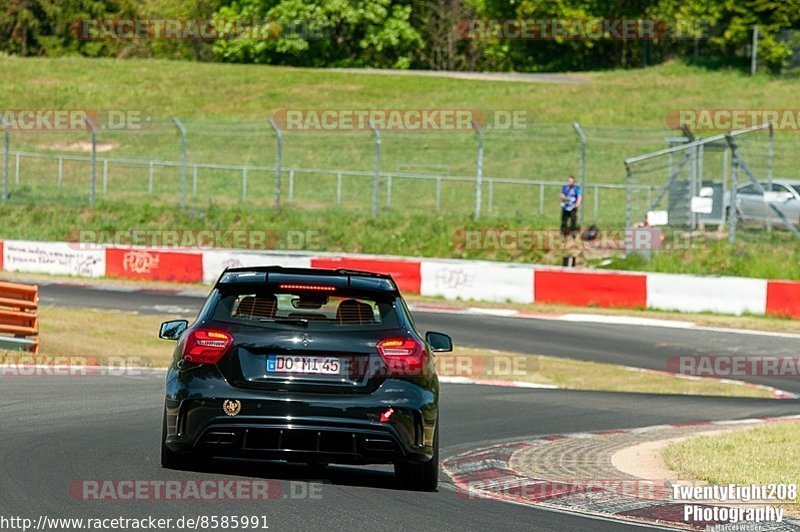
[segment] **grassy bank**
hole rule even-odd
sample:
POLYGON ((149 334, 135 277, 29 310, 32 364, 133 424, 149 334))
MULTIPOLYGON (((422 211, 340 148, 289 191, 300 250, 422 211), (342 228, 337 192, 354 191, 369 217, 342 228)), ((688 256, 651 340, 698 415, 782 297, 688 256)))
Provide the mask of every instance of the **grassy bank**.
MULTIPOLYGON (((800 423, 781 422, 717 436, 704 436, 669 445, 663 454, 668 467, 680 473, 682 478, 694 478, 718 485, 733 483, 741 485, 795 484, 800 476, 800 447, 796 444, 800 436, 800 423)), ((794 498, 788 508, 794 515, 800 515, 800 500, 794 498)))
MULTIPOLYGON (((571 122, 581 122, 587 134, 587 182, 624 184, 623 158, 663 147, 675 131, 667 128, 666 117, 677 108, 790 109, 796 98, 798 82, 670 63, 647 69, 574 75, 578 83, 538 83, 465 80, 424 76, 387 76, 264 66, 137 60, 132 61, 0 57, 6 81, 0 95, 1 109, 92 109, 134 112, 141 120, 137 128, 100 130, 96 209, 88 209, 88 162, 61 159, 62 182, 57 182, 58 156, 87 154, 89 136, 86 131, 11 131, 11 149, 49 153, 54 159, 20 158, 18 182, 15 157, 10 162, 10 203, 0 207, 0 238, 68 240, 75 230, 186 229, 317 231, 323 250, 516 261, 560 264, 563 252, 537 249, 467 249, 456 235, 463 229, 543 229, 558 225, 558 188, 499 182, 483 190, 483 217, 474 222, 475 133, 471 131, 384 132, 381 155, 383 172, 413 171, 468 176, 463 182, 394 178, 390 192, 387 178, 380 183, 380 218, 370 220, 374 142, 370 131, 285 132, 283 166, 311 169, 282 177, 281 198, 290 207, 278 215, 273 214, 275 139, 266 119, 281 109, 476 109, 494 116, 493 111, 526 111, 525 125, 513 129, 491 128, 485 134, 484 175, 501 179, 558 181, 577 172, 577 139, 571 122), (179 161, 181 140, 169 117, 178 115, 187 127, 189 162, 264 166, 244 176, 241 170, 220 168, 189 171, 185 214, 174 209, 180 198, 180 168, 155 166, 150 193, 148 159, 179 161), (131 157, 137 164, 104 164, 103 157, 131 157), (364 175, 344 175, 340 180, 327 168, 360 171, 364 175)), ((710 240, 698 248, 657 254, 647 263, 634 257, 607 262, 598 257, 589 265, 622 269, 800 279, 800 246, 778 230, 769 239, 742 231, 742 246, 729 247, 724 241, 710 240)), ((586 225, 597 222, 603 230, 623 226, 626 204, 625 190, 586 189, 586 225)), ((793 149, 794 131, 778 134, 774 175, 791 177, 800 163, 800 151, 793 149)), ((659 174, 650 192, 655 194, 666 177, 659 174)))
MULTIPOLYGON (((676 131, 668 127, 667 118, 678 109, 792 109, 799 82, 750 76, 731 70, 712 71, 675 62, 645 69, 573 75, 579 83, 481 81, 424 76, 387 76, 280 67, 149 60, 122 61, 68 57, 54 59, 1 57, 0 64, 6 79, 0 98, 0 109, 96 109, 134 113, 128 127, 103 129, 99 132, 100 156, 180 161, 180 137, 170 117, 179 116, 187 128, 188 162, 271 166, 275 163, 274 134, 266 120, 280 110, 439 109, 474 110, 496 125, 485 132, 484 174, 489 177, 557 181, 578 170, 578 140, 571 123, 582 123, 587 137, 587 182, 624 184, 623 158, 663 148, 676 131), (524 112, 524 120, 511 129, 499 127, 495 112, 524 112)), ((382 170, 433 171, 462 176, 475 176, 475 136, 473 130, 383 131, 382 170)), ((339 129, 332 131, 285 131, 283 166, 288 167, 372 171, 374 147, 371 131, 339 129)), ((12 135, 11 150, 86 154, 89 137, 86 131, 14 131, 12 135)), ((203 205, 210 196, 238 200, 239 192, 232 189, 241 176, 236 170, 201 170, 197 197, 189 199, 203 205)), ((143 190, 148 169, 111 166, 108 192, 129 200, 133 191, 143 190)), ((507 185, 495 190, 496 212, 520 209, 525 213, 536 210, 538 191, 507 185)), ((800 162, 800 155, 792 146, 794 131, 777 137, 775 175, 791 177, 800 162)), ((35 186, 54 185, 55 161, 21 161, 22 185, 35 186)), ((298 185, 297 196, 310 204, 330 199, 331 176, 308 176, 313 184, 298 185), (324 193, 317 190, 324 180, 324 193)), ((64 162, 64 191, 76 188, 85 193, 86 163, 64 162)), ((158 197, 174 194, 178 170, 157 168, 155 189, 158 197)), ((616 206, 625 198, 604 190, 600 221, 607 223, 625 213, 616 206)), ((470 184, 445 186, 443 204, 448 206, 448 189, 454 199, 470 192, 470 184)), ((667 176, 659 174, 659 186, 667 176)))
MULTIPOLYGON (((536 245, 515 247, 487 246, 481 248, 465 242, 464 230, 509 230, 555 229, 555 220, 514 218, 473 220, 467 217, 450 215, 387 213, 374 220, 364 212, 333 209, 310 210, 290 207, 277 214, 271 209, 258 209, 244 205, 223 207, 215 204, 192 208, 184 212, 167 205, 131 205, 121 202, 102 201, 93 209, 71 206, 44 205, 35 203, 0 205, 0 237, 8 239, 76 241, 83 229, 104 232, 138 230, 175 230, 264 231, 267 235, 266 243, 270 248, 349 252, 507 261, 559 265, 566 250, 542 249, 536 245), (307 235, 299 239, 290 235, 307 235)), ((617 269, 739 276, 763 278, 800 279, 800 245, 789 242, 776 232, 775 240, 729 245, 726 240, 705 240, 694 249, 668 250, 654 253, 649 261, 637 256, 622 257, 621 253, 587 254, 583 262, 591 266, 617 269)))

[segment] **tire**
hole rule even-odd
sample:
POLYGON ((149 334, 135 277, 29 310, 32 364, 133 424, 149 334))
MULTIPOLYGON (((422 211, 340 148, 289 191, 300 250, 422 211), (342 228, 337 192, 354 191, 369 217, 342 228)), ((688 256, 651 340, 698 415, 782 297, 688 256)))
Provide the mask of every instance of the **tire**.
POLYGON ((429 461, 421 463, 401 462, 395 464, 395 475, 405 489, 417 491, 435 491, 438 485, 439 467, 439 427, 438 422, 435 430, 433 446, 434 448, 433 456, 429 461))
POLYGON ((161 444, 161 468, 182 470, 190 468, 196 465, 197 461, 195 457, 192 453, 178 453, 169 449, 166 444, 167 429, 166 418, 166 407, 163 414, 161 444))

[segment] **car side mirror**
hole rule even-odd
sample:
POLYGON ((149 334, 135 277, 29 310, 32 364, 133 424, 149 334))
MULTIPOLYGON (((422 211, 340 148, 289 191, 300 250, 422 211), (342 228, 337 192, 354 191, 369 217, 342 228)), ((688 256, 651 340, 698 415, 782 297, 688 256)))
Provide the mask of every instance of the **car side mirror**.
POLYGON ((167 321, 161 324, 159 334, 159 338, 170 340, 178 340, 179 336, 188 328, 188 321, 184 319, 176 320, 167 321))
POLYGON ((425 336, 426 341, 433 352, 450 352, 453 350, 453 346, 451 337, 445 334, 431 331, 428 331, 425 336))

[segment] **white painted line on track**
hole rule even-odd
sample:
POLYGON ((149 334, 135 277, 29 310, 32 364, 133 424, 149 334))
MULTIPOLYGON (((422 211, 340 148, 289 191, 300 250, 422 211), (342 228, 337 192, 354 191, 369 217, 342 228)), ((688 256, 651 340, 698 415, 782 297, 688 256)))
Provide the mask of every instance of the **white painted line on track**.
POLYGON ((670 320, 628 316, 624 316, 574 313, 576 314, 565 314, 558 317, 559 320, 573 322, 625 325, 629 325, 653 327, 663 327, 687 329, 696 327, 695 323, 690 321, 670 320))

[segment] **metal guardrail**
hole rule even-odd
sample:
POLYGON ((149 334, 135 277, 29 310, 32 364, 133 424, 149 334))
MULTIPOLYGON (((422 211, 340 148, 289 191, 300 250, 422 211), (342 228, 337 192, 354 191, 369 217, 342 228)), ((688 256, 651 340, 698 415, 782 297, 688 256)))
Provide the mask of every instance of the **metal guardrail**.
POLYGON ((38 308, 38 286, 0 282, 0 350, 22 350, 38 352, 39 343, 38 308))

